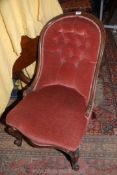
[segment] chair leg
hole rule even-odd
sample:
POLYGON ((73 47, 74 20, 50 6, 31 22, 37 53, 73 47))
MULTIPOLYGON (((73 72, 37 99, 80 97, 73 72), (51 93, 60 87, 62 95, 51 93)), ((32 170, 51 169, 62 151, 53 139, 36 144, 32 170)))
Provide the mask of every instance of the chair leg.
POLYGON ((72 169, 76 171, 79 170, 78 160, 79 156, 79 149, 77 149, 77 150, 73 152, 71 151, 68 152, 69 157, 70 155, 72 169))
POLYGON ((91 117, 92 119, 96 119, 96 114, 93 110, 91 117))
POLYGON ((8 125, 5 129, 6 132, 10 135, 16 138, 14 141, 14 144, 18 145, 16 146, 21 146, 22 144, 22 136, 19 131, 9 126, 8 125))

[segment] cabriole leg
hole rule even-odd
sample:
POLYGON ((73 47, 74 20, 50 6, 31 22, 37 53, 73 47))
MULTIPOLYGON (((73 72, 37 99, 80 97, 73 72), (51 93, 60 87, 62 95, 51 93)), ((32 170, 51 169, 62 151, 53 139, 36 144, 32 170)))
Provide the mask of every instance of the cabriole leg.
POLYGON ((71 151, 68 153, 70 157, 71 161, 72 169, 76 171, 79 170, 78 160, 79 156, 79 149, 77 149, 77 150, 73 152, 74 151, 71 151))
POLYGON ((18 145, 16 146, 21 146, 22 144, 22 136, 19 131, 9 126, 8 125, 5 129, 6 132, 10 135, 16 138, 14 142, 14 144, 18 145))

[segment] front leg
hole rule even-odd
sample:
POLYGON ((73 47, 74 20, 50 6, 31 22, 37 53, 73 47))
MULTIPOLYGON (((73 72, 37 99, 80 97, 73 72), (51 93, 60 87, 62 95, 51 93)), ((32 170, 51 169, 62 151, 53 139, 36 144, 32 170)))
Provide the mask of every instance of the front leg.
POLYGON ((69 151, 68 153, 69 157, 70 155, 71 163, 73 170, 77 171, 78 170, 79 170, 78 160, 79 156, 79 149, 77 149, 77 150, 73 152, 74 151, 69 151))
POLYGON ((22 136, 20 132, 14 128, 9 126, 8 125, 5 129, 6 132, 10 135, 16 138, 14 141, 14 144, 18 145, 16 146, 21 146, 22 144, 22 136))

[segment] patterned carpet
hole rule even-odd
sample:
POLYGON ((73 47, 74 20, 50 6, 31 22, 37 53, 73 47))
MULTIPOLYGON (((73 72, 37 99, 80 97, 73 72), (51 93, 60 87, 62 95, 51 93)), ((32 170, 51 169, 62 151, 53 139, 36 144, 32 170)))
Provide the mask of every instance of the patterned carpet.
POLYGON ((0 149, 0 175, 61 175, 116 175, 117 169, 117 124, 116 120, 117 110, 117 105, 116 101, 117 95, 116 91, 117 85, 117 59, 116 61, 117 55, 116 46, 113 40, 111 33, 107 31, 107 40, 105 52, 103 59, 98 82, 95 103, 95 107, 94 109, 96 113, 96 118, 91 119, 87 129, 86 135, 84 136, 83 141, 80 147, 80 157, 79 161, 80 169, 78 172, 71 170, 70 164, 62 154, 56 150, 52 149, 33 148, 23 141, 22 147, 18 147, 13 144, 14 139, 8 135, 4 131, 4 125, 0 124, 0 142, 1 140, 0 149))

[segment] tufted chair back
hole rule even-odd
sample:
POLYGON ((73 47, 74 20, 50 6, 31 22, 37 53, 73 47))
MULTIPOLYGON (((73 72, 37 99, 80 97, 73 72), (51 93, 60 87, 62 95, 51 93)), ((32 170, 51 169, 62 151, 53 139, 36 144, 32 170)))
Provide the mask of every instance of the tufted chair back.
POLYGON ((89 95, 93 80, 95 69, 99 55, 101 40, 101 34, 99 26, 86 16, 84 15, 77 15, 72 14, 59 18, 55 21, 51 22, 47 25, 45 30, 41 37, 40 48, 41 48, 40 55, 41 62, 40 65, 41 66, 40 71, 40 75, 38 81, 36 85, 36 89, 41 88, 52 85, 61 85, 75 89, 78 93, 84 97, 87 102, 89 95))

